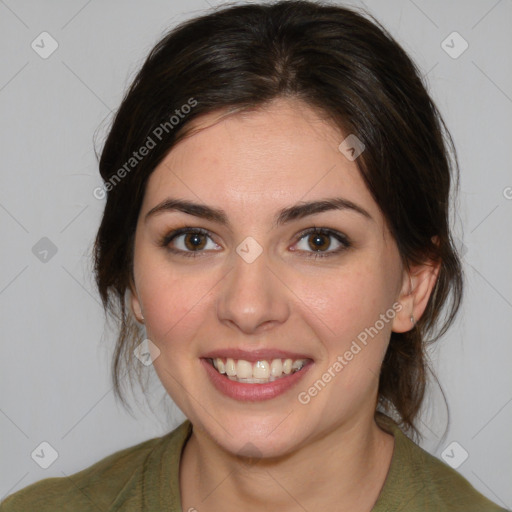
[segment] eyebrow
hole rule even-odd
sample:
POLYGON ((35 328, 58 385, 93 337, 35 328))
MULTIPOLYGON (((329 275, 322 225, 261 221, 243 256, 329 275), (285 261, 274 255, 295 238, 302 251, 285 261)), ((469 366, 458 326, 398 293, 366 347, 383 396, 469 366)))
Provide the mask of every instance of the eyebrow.
MULTIPOLYGON (((336 210, 340 211, 347 210, 357 212, 365 218, 374 222, 373 218, 365 209, 349 200, 338 197, 318 200, 310 202, 302 202, 283 209, 278 212, 274 219, 274 226, 278 226, 312 215, 328 211, 336 210)), ((178 211, 204 219, 218 223, 224 226, 231 227, 225 210, 201 204, 196 203, 186 200, 169 197, 151 209, 145 216, 144 223, 151 217, 165 212, 178 211)))

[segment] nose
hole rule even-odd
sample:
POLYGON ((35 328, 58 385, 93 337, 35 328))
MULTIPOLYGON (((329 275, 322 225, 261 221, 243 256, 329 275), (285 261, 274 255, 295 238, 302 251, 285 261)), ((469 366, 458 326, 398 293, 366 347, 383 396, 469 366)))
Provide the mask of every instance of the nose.
POLYGON ((217 311, 219 321, 239 330, 246 334, 256 334, 277 326, 285 322, 289 315, 289 303, 290 291, 278 277, 278 271, 270 266, 264 250, 255 260, 250 263, 234 252, 231 259, 232 267, 220 284, 217 311))

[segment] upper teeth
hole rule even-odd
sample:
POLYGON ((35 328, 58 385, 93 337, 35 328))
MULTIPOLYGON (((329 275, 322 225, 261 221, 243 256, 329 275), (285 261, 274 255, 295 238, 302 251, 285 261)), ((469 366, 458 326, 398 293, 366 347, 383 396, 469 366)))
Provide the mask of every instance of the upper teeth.
POLYGON ((290 373, 300 370, 305 364, 307 360, 303 359, 294 360, 290 359, 273 359, 270 363, 266 360, 260 360, 254 363, 241 359, 236 360, 231 358, 224 360, 220 358, 216 358, 212 360, 214 366, 221 374, 225 373, 228 377, 240 379, 265 379, 274 380, 290 373))

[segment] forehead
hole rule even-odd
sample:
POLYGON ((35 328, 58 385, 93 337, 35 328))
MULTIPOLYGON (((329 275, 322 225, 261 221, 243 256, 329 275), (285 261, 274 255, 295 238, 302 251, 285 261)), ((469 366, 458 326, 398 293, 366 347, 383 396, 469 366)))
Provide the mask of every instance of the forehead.
POLYGON ((300 202, 340 196, 361 205, 379 224, 381 217, 380 210, 367 189, 355 161, 348 160, 337 148, 346 135, 317 111, 299 101, 279 99, 257 110, 232 113, 214 112, 197 118, 186 127, 190 134, 176 145, 172 149, 152 173, 147 185, 143 208, 146 212, 169 195, 219 207, 236 216, 257 210, 260 215, 267 212, 270 217, 276 210, 300 202))

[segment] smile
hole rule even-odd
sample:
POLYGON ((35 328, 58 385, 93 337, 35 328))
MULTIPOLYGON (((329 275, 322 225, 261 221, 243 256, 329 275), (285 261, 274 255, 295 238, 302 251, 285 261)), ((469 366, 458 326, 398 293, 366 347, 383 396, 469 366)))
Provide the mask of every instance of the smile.
POLYGON ((286 353, 277 351, 263 353, 239 351, 235 351, 221 353, 209 354, 200 358, 200 362, 203 366, 213 387, 223 395, 234 400, 255 402, 275 398, 285 393, 298 383, 314 365, 313 360, 303 355, 286 353))
POLYGON ((213 367, 221 374, 225 374, 230 380, 238 382, 253 384, 263 384, 271 382, 301 370, 309 359, 286 359, 278 358, 270 360, 259 360, 253 363, 244 359, 222 358, 207 359, 213 367))

